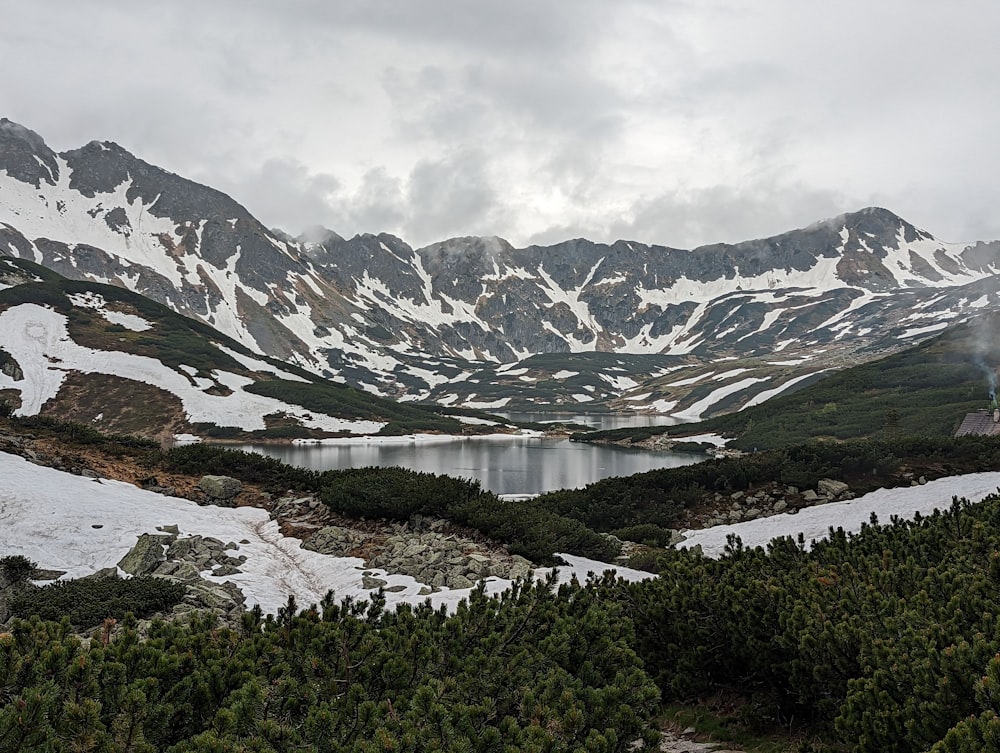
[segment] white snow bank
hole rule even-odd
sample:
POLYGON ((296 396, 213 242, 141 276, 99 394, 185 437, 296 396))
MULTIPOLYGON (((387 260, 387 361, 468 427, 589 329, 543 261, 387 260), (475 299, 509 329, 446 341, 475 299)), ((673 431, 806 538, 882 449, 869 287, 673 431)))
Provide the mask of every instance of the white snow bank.
MULTIPOLYGON (((4 555, 25 555, 43 568, 65 570, 67 577, 80 577, 117 564, 143 533, 156 533, 157 526, 177 525, 182 536, 203 535, 238 545, 233 554, 248 556, 241 573, 223 577, 204 576, 215 582, 233 581, 247 597, 247 606, 258 604, 269 614, 284 606, 290 593, 301 607, 318 602, 332 589, 337 599, 349 596, 365 599, 370 592, 361 586, 364 571, 386 581, 388 586, 404 586, 400 592, 386 592, 388 604, 431 602, 453 606, 468 596, 470 589, 443 590, 428 597, 419 595, 422 585, 410 577, 365 567, 362 559, 324 555, 303 549, 299 539, 283 536, 265 511, 255 508, 228 508, 200 506, 188 500, 156 494, 122 482, 91 479, 32 464, 18 456, 0 452, 0 522, 4 555)), ((561 581, 611 569, 630 581, 651 577, 646 573, 568 555, 560 555, 568 564, 558 572, 561 581)), ((510 581, 492 577, 485 583, 488 593, 497 593, 509 587, 510 581)), ((536 571, 539 578, 549 575, 551 568, 536 571)))
POLYGON ((710 444, 717 447, 724 447, 729 440, 716 433, 702 433, 702 434, 672 437, 676 441, 680 442, 703 443, 710 444))
POLYGON ((920 486, 877 490, 856 499, 819 505, 801 510, 796 514, 784 513, 735 524, 723 525, 697 531, 683 532, 688 538, 677 546, 685 548, 700 545, 707 556, 716 557, 722 555, 729 534, 735 534, 749 547, 764 546, 775 538, 803 534, 807 542, 825 538, 831 528, 842 528, 848 532, 859 532, 863 523, 868 523, 873 512, 881 523, 888 523, 893 515, 906 519, 912 519, 916 513, 929 514, 936 509, 947 509, 951 504, 953 496, 963 497, 975 503, 998 491, 1000 484, 1000 472, 987 472, 942 478, 920 486))
POLYGON ((263 416, 275 413, 284 413, 299 420, 303 425, 327 431, 377 432, 384 426, 383 422, 344 419, 317 413, 273 398, 252 394, 242 389, 253 381, 246 377, 218 370, 213 372, 215 379, 232 390, 230 395, 213 395, 203 391, 212 386, 208 379, 198 384, 154 358, 116 351, 98 350, 77 345, 69 336, 66 317, 50 309, 34 304, 22 304, 0 312, 0 343, 21 366, 25 378, 16 382, 0 381, 0 386, 18 389, 22 395, 18 415, 36 415, 46 401, 56 397, 68 371, 115 375, 152 385, 178 396, 190 420, 253 430, 266 428, 263 416))

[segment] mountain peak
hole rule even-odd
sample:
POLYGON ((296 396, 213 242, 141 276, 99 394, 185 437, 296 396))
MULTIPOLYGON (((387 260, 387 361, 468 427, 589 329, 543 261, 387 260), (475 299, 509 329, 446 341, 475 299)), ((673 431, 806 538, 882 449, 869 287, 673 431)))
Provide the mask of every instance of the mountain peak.
POLYGON ((835 220, 842 221, 843 226, 851 230, 877 238, 882 241, 890 242, 899 236, 901 230, 904 241, 909 243, 919 240, 934 240, 933 236, 925 231, 921 230, 889 210, 881 207, 870 206, 851 213, 843 214, 835 220))
POLYGON ((455 237, 431 244, 419 250, 427 253, 467 254, 471 253, 476 255, 493 257, 499 254, 514 251, 513 247, 507 240, 495 235, 489 236, 469 236, 455 237))
POLYGON ((321 225, 313 225, 303 230, 294 240, 303 244, 323 244, 329 241, 344 241, 343 237, 334 231, 321 225))
POLYGON ((0 118, 0 170, 5 170, 13 177, 22 182, 31 184, 37 188, 44 182, 54 185, 59 175, 59 168, 54 153, 37 133, 7 118, 0 118))
POLYGON ((6 118, 0 118, 0 141, 19 140, 27 143, 36 151, 40 152, 49 149, 40 135, 24 126, 6 118))

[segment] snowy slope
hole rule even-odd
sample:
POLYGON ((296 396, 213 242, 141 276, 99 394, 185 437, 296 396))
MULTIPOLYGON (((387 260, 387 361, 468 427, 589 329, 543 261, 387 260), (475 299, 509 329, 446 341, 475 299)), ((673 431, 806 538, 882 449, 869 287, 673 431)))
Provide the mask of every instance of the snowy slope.
POLYGON ((1000 472, 987 472, 937 479, 920 486, 880 489, 855 499, 830 503, 802 509, 793 515, 785 513, 735 524, 717 526, 703 530, 684 532, 686 539, 678 546, 686 548, 700 546, 705 555, 717 557, 722 554, 729 536, 736 535, 747 547, 764 546, 774 538, 790 536, 796 539, 801 532, 807 543, 827 537, 830 529, 842 528, 847 532, 858 532, 874 513, 880 522, 887 523, 893 515, 909 521, 916 513, 929 514, 936 509, 944 510, 950 507, 954 496, 977 502, 990 495, 1000 493, 1000 472))
MULTIPOLYGON (((20 393, 21 403, 17 415, 37 415, 45 402, 56 397, 68 372, 122 376, 154 386, 179 397, 189 421, 239 427, 248 430, 265 429, 264 415, 283 413, 305 426, 333 432, 348 431, 359 434, 374 433, 383 427, 385 422, 351 421, 314 413, 276 399, 252 394, 241 389, 254 381, 248 377, 220 370, 213 371, 212 379, 199 379, 184 371, 171 369, 154 358, 116 351, 92 349, 78 345, 69 336, 66 316, 36 304, 23 304, 0 312, 0 345, 22 368, 25 377, 17 381, 0 372, 0 389, 14 389, 20 393), (218 395, 209 391, 221 383, 231 391, 228 395, 218 395)), ((260 361, 245 359, 273 372, 274 368, 260 361)))
MULTIPOLYGON (((545 247, 515 248, 498 237, 454 238, 416 250, 387 233, 345 239, 330 230, 297 239, 266 229, 232 198, 146 163, 116 144, 98 141, 58 155, 33 131, 0 119, 0 252, 37 261, 67 276, 125 286, 208 323, 247 346, 382 395, 472 405, 499 405, 504 396, 484 395, 470 376, 539 354, 607 352, 689 358, 705 363, 722 358, 786 355, 788 361, 833 344, 843 351, 843 366, 864 358, 868 352, 900 347, 981 310, 1000 307, 1000 243, 945 243, 884 209, 868 208, 766 239, 683 250, 631 241, 606 244, 577 239, 545 247)), ((594 372, 591 386, 551 383, 556 402, 598 404, 619 399, 649 374, 594 372)), ((724 396, 737 404, 770 394, 779 385, 757 379, 724 396)), ((533 398, 525 378, 517 400, 526 408, 533 398)), ((817 368, 782 375, 786 384, 817 368)), ((646 409, 668 404, 674 398, 653 398, 646 409)))
MULTIPOLYGON (((152 493, 121 482, 86 478, 35 465, 15 455, 0 453, 0 522, 4 555, 25 555, 43 568, 65 570, 67 577, 80 577, 117 564, 142 533, 157 533, 156 526, 177 525, 182 535, 210 536, 237 545, 234 554, 248 557, 237 575, 215 577, 206 572, 203 576, 215 582, 233 581, 247 597, 247 607, 259 603, 266 613, 274 613, 285 604, 290 593, 301 606, 318 603, 330 589, 338 599, 349 596, 365 599, 370 592, 362 587, 362 573, 373 572, 389 586, 403 586, 402 591, 386 592, 388 603, 421 603, 430 598, 432 604, 453 606, 468 595, 470 589, 443 590, 428 597, 418 595, 423 585, 410 577, 364 567, 362 559, 330 556, 303 549, 298 539, 283 536, 265 511, 254 508, 225 508, 198 505, 190 501, 152 493)), ((562 554, 568 565, 559 569, 562 580, 611 569, 631 580, 648 578, 650 574, 562 554)), ((485 585, 491 594, 507 588, 511 582, 491 576, 485 585)), ((552 569, 539 569, 537 577, 545 577, 552 569)))

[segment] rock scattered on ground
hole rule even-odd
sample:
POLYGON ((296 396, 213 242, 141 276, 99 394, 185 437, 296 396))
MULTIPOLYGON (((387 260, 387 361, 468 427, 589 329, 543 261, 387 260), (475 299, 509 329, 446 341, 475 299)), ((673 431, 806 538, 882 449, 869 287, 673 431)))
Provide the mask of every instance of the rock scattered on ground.
MULTIPOLYGON (((224 623, 237 624, 244 610, 245 597, 233 581, 219 583, 207 580, 202 574, 223 577, 239 573, 247 557, 231 553, 239 547, 235 542, 223 542, 214 538, 197 535, 180 537, 177 525, 158 526, 158 534, 141 534, 137 542, 118 563, 118 568, 132 576, 149 575, 182 583, 187 587, 187 594, 181 602, 172 609, 170 616, 179 616, 196 610, 212 612, 224 623)), ((117 568, 108 568, 106 571, 94 575, 117 577, 117 568)))
POLYGON ((205 494, 205 503, 225 507, 235 507, 235 498, 242 492, 243 485, 239 480, 232 477, 221 475, 203 475, 198 483, 198 489, 205 494))
POLYGON ((840 500, 854 499, 854 494, 847 483, 831 479, 820 479, 817 484, 817 488, 801 490, 797 487, 774 482, 762 485, 748 492, 738 491, 726 494, 718 492, 707 496, 704 503, 683 511, 678 525, 688 529, 700 529, 752 520, 782 513, 793 514, 803 508, 840 500))
MULTIPOLYGON (((429 586, 428 593, 443 588, 469 588, 478 581, 491 576, 514 579, 527 575, 534 566, 526 558, 509 554, 505 548, 442 520, 415 515, 407 522, 367 522, 339 520, 314 496, 286 496, 272 502, 271 514, 279 523, 283 531, 293 532, 304 540, 303 547, 326 555, 360 557, 367 567, 410 576, 429 586)), ((365 587, 375 588, 385 585, 370 577, 365 587)))

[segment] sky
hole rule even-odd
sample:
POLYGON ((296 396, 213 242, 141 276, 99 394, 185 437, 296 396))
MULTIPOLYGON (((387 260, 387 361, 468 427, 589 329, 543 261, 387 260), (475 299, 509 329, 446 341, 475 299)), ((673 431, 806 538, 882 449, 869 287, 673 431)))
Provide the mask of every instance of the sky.
POLYGON ((870 205, 884 206, 946 242, 1000 239, 996 181, 1000 166, 1000 4, 993 0, 767 0, 573 0, 507 0, 501 4, 451 0, 233 0, 150 2, 47 0, 42 4, 1 0, 0 53, 6 73, 0 80, 0 114, 33 129, 59 152, 96 140, 113 140, 149 163, 223 190, 267 224, 295 234, 320 224, 342 234, 390 231, 416 247, 461 235, 500 235, 518 246, 584 236, 596 241, 633 240, 684 248, 767 236, 870 205))

